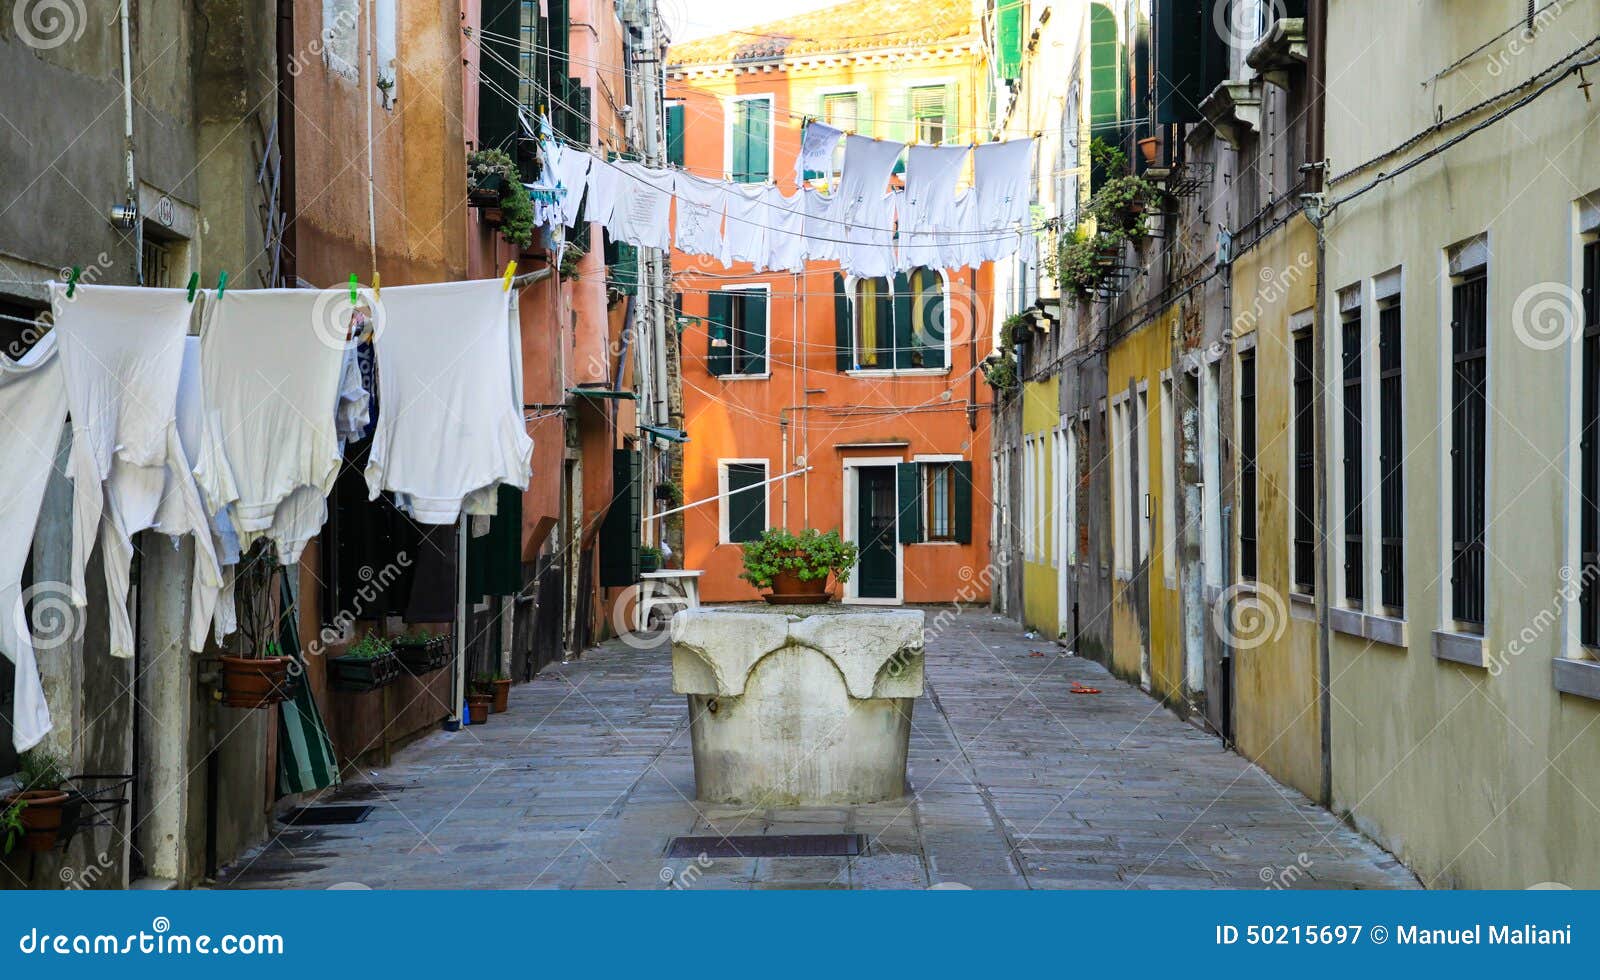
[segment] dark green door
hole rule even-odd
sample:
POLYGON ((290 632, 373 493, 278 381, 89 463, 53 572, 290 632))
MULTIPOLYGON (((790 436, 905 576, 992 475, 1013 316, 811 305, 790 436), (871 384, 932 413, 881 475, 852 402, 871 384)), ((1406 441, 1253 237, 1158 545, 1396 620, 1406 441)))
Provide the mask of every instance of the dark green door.
POLYGON ((895 599, 897 574, 896 493, 894 466, 858 467, 858 481, 856 541, 859 551, 858 565, 855 573, 858 597, 895 599))

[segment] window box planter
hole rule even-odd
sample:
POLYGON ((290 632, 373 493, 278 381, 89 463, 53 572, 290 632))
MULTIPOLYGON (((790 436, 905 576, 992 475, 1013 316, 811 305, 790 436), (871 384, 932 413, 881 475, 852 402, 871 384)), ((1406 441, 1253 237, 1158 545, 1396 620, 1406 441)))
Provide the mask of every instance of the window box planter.
POLYGON ((499 208, 506 185, 504 177, 498 174, 488 174, 469 186, 468 195, 471 206, 482 208, 499 208))
POLYGON ((328 662, 332 684, 336 689, 353 692, 365 692, 379 689, 395 681, 402 671, 400 661, 391 653, 385 652, 377 655, 351 655, 329 658, 328 662))
POLYGON ((398 637, 393 642, 392 653, 402 669, 414 676, 418 676, 443 668, 450 660, 450 637, 446 635, 423 637, 398 637))

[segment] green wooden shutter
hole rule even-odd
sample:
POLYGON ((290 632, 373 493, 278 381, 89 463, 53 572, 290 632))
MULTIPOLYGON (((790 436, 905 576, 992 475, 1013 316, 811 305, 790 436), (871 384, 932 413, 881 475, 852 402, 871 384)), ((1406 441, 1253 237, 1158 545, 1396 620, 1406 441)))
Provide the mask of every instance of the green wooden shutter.
POLYGON ((680 102, 666 106, 667 150, 668 163, 678 166, 684 166, 685 106, 680 102))
POLYGON ((735 108, 733 124, 729 139, 731 155, 729 166, 729 175, 731 180, 738 182, 746 181, 748 153, 747 120, 748 102, 737 102, 735 108))
POLYGON ((738 320, 738 336, 743 358, 735 366, 737 372, 743 374, 765 374, 767 369, 768 296, 764 290, 751 290, 741 294, 741 310, 738 320))
POLYGON ((639 580, 639 555, 641 543, 641 457, 636 450, 613 450, 613 497, 601 527, 600 538, 600 584, 604 587, 618 587, 632 585, 639 580))
POLYGON ((921 466, 913 462, 896 464, 896 469, 899 516, 898 527, 898 541, 905 544, 920 543, 922 539, 921 466))
POLYGON ((766 527, 766 489, 744 489, 761 483, 767 479, 765 465, 760 463, 732 463, 727 466, 727 496, 724 501, 727 512, 729 542, 744 542, 759 539, 766 527))
POLYGON ((877 278, 875 306, 877 310, 877 353, 876 368, 887 369, 894 367, 895 327, 895 301, 891 289, 891 280, 887 278, 877 278))
POLYGON ((733 296, 725 292, 714 292, 708 296, 708 349, 707 364, 709 373, 714 376, 723 376, 733 372, 733 296))
POLYGON ((846 290, 846 281, 843 274, 836 272, 834 276, 835 298, 835 327, 836 369, 841 372, 850 371, 854 365, 854 349, 851 299, 846 290))
POLYGON ((1015 80, 1020 77, 1025 35, 1024 19, 1026 6, 1024 0, 999 0, 995 16, 997 73, 1002 79, 1015 80))
POLYGON ((955 540, 962 544, 970 544, 972 537, 972 500, 973 496, 972 477, 972 465, 970 461, 958 461, 951 464, 955 483, 954 491, 955 503, 954 524, 955 540))
POLYGON ((913 367, 913 306, 910 280, 905 272, 896 273, 893 282, 893 327, 892 332, 894 348, 893 366, 901 369, 913 367))
POLYGON ((922 307, 921 337, 924 345, 920 351, 923 368, 946 368, 945 348, 948 325, 946 314, 943 278, 935 269, 924 268, 913 271, 913 276, 919 277, 923 294, 926 298, 922 307))
POLYGON ((748 140, 749 144, 748 154, 749 182, 758 183, 767 181, 771 176, 769 164, 771 132, 771 101, 766 99, 748 101, 750 108, 747 123, 748 140))

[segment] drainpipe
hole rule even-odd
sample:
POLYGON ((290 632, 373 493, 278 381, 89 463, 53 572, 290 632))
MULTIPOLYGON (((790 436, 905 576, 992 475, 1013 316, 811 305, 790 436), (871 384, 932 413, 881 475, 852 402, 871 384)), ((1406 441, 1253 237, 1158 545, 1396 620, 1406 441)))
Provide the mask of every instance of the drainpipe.
POLYGON ((131 69, 131 41, 129 0, 121 0, 119 7, 119 21, 124 114, 125 174, 127 200, 132 214, 135 245, 133 264, 136 285, 144 285, 142 262, 142 220, 137 207, 137 189, 135 163, 134 117, 131 69))
MULTIPOLYGON (((1326 269, 1326 238, 1320 198, 1307 202, 1307 213, 1316 231, 1315 298, 1313 325, 1315 356, 1313 368, 1314 416, 1316 423, 1315 451, 1319 530, 1323 584, 1318 591, 1318 651, 1321 762, 1320 801, 1324 807, 1332 807, 1331 736, 1331 628, 1328 614, 1335 573, 1327 533, 1329 524, 1327 435, 1328 325, 1325 309, 1327 296, 1326 269)), ((1310 46, 1308 79, 1310 87, 1308 110, 1310 160, 1315 167, 1308 189, 1318 193, 1324 186, 1323 150, 1326 0, 1311 0, 1307 9, 1310 46)))
POLYGON ((977 352, 977 337, 978 333, 977 314, 977 306, 976 269, 969 269, 969 290, 968 297, 969 319, 969 393, 967 411, 968 430, 975 432, 977 428, 977 373, 978 369, 977 352))
POLYGON ((374 62, 374 53, 376 34, 373 0, 366 0, 367 28, 366 76, 363 84, 366 115, 366 133, 369 231, 369 252, 372 272, 376 275, 375 172, 373 138, 373 95, 376 80, 374 62))

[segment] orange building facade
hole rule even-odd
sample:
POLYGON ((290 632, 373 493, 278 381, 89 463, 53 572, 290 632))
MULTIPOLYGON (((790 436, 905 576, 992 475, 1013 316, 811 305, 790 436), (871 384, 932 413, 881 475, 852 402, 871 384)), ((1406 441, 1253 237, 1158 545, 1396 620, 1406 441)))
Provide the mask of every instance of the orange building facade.
MULTIPOLYGON (((770 527, 836 529, 860 547, 860 562, 837 594, 846 603, 985 602, 989 594, 991 394, 979 367, 992 348, 991 270, 913 269, 887 280, 843 276, 836 262, 808 262, 805 273, 771 272, 674 252, 673 276, 679 310, 682 391, 685 420, 684 499, 695 505, 685 512, 683 567, 704 570, 700 592, 707 602, 755 600, 759 592, 743 581, 740 543, 770 527)), ((794 189, 802 122, 819 117, 846 131, 904 142, 976 143, 989 139, 990 94, 979 11, 967 0, 843 6, 673 47, 668 72, 668 144, 675 163, 694 175, 794 189)), ((838 173, 806 175, 824 189, 838 173)))

